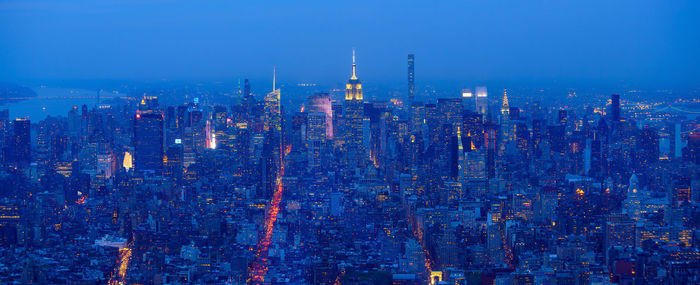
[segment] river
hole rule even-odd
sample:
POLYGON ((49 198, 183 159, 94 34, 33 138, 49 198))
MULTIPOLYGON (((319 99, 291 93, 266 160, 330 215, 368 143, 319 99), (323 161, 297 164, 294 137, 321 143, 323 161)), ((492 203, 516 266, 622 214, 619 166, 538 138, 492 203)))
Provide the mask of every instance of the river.
MULTIPOLYGON (((97 102, 97 90, 61 88, 45 87, 41 87, 31 88, 38 95, 35 97, 25 98, 10 101, 0 105, 0 110, 9 109, 9 119, 13 120, 16 118, 28 118, 33 122, 37 122, 42 120, 49 116, 66 116, 73 106, 78 106, 79 109, 84 103, 92 108, 97 102)), ((124 94, 102 91, 100 94, 100 102, 116 97, 125 96, 124 94)))

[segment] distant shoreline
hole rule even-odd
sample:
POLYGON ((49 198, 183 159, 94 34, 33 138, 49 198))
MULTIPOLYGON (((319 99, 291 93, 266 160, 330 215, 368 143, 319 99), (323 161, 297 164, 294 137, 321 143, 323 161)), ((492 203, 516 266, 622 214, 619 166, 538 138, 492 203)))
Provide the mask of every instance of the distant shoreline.
POLYGON ((18 84, 10 83, 0 82, 0 106, 5 105, 12 102, 22 101, 28 99, 33 99, 37 97, 37 93, 29 87, 17 85, 18 84))

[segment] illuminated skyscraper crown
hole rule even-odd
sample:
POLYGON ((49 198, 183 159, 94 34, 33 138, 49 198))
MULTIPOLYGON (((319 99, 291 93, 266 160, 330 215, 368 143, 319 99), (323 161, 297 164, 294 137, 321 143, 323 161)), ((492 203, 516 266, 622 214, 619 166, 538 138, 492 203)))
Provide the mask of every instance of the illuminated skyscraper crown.
POLYGON ((359 79, 356 74, 355 52, 353 48, 353 57, 352 70, 352 74, 350 79, 346 85, 346 91, 345 100, 363 100, 363 94, 361 84, 359 79))

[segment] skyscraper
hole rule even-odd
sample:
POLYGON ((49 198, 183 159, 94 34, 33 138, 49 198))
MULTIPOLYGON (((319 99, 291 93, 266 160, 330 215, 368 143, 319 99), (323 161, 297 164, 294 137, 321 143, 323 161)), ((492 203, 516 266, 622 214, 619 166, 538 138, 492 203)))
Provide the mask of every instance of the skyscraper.
POLYGON ((475 97, 471 89, 462 89, 462 98, 465 109, 471 111, 475 111, 476 106, 475 105, 475 97))
POLYGON ((309 97, 309 113, 323 113, 325 116, 325 128, 326 138, 331 139, 334 137, 333 128, 333 113, 330 95, 329 93, 316 93, 309 97))
POLYGON ((278 132, 281 131, 281 123, 280 100, 280 89, 277 89, 275 85, 275 80, 274 69, 273 72, 273 90, 265 96, 264 103, 265 118, 264 131, 273 130, 278 132))
POLYGON ((414 54, 408 54, 407 62, 408 64, 408 103, 407 105, 411 106, 411 103, 414 102, 415 98, 414 71, 414 54))
POLYGON ((621 117, 620 102, 620 98, 619 94, 612 94, 611 98, 611 102, 610 119, 615 122, 619 121, 621 117))
POLYGON ((163 168, 163 118, 162 114, 156 113, 137 113, 134 122, 134 155, 135 169, 141 171, 151 171, 160 174, 163 168))
POLYGON ((504 120, 510 119, 509 118, 509 116, 510 108, 506 89, 504 89, 502 101, 502 105, 501 112, 502 115, 504 120))
POLYGON ((641 205, 640 207, 642 196, 639 190, 639 182, 636 174, 632 174, 629 180, 628 187, 627 197, 625 201, 625 206, 629 217, 636 221, 640 219, 641 215, 640 210, 641 212, 641 205))
POLYGON ((487 88, 483 86, 477 86, 476 89, 475 110, 479 113, 483 115, 486 115, 488 111, 488 101, 487 88))
POLYGON ((326 115, 320 112, 316 113, 307 113, 307 136, 306 145, 308 157, 308 163, 310 170, 321 166, 321 159, 323 147, 326 139, 326 115))
POLYGON ((364 161, 363 156, 364 152, 363 147, 363 131, 364 105, 362 88, 361 83, 356 74, 356 67, 354 49, 353 54, 352 74, 346 86, 345 97, 345 109, 344 116, 348 127, 346 133, 346 142, 348 146, 349 157, 353 164, 358 165, 364 161))
POLYGON ((463 119, 463 115, 462 98, 439 98, 437 105, 438 111, 441 117, 440 120, 443 124, 451 125, 450 133, 454 136, 457 132, 457 128, 461 126, 463 119))
MULTIPOLYGON (((282 115, 280 103, 280 89, 276 88, 276 75, 274 67, 273 70, 273 77, 272 92, 267 94, 264 100, 264 117, 265 117, 263 129, 266 133, 265 140, 265 144, 269 146, 269 151, 265 152, 264 159, 268 164, 267 168, 274 166, 276 170, 268 169, 269 176, 267 178, 271 179, 267 185, 271 187, 274 187, 274 178, 281 169, 282 131, 282 115)), ((268 189, 272 192, 272 188, 268 189)))
POLYGON ((18 118, 13 122, 14 134, 12 144, 12 156, 13 160, 17 165, 22 166, 27 166, 31 161, 31 136, 30 127, 31 125, 30 120, 18 118))

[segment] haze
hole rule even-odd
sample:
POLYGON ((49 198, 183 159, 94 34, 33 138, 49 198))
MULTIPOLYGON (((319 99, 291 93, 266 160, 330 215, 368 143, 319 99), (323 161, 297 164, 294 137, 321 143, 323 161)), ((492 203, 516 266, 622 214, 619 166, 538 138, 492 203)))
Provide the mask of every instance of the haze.
POLYGON ((699 5, 697 1, 381 1, 305 1, 303 5, 294 1, 35 1, 0 1, 0 79, 11 81, 54 79, 118 79, 141 80, 166 79, 192 79, 269 78, 274 64, 281 80, 305 82, 343 82, 349 74, 352 47, 357 49, 359 74, 365 80, 406 80, 406 53, 416 53, 416 80, 457 80, 544 83, 556 81, 596 83, 621 81, 625 83, 698 87, 700 58, 699 5))

